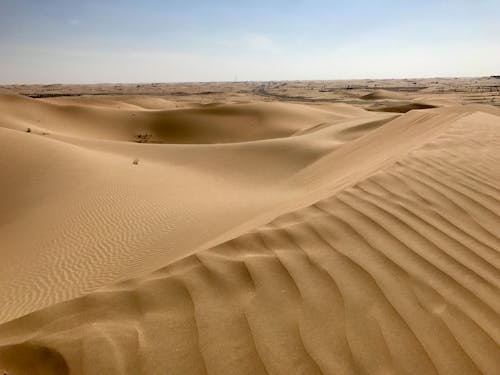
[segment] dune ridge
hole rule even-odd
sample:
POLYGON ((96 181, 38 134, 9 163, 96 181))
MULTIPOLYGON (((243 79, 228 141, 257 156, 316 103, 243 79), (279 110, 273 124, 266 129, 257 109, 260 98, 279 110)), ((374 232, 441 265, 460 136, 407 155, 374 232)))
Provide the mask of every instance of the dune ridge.
MULTIPOLYGON (((138 144, 129 139, 130 127, 118 125, 129 109, 112 110, 81 105, 83 113, 115 117, 117 129, 105 134, 86 124, 94 115, 85 116, 76 133, 60 124, 75 107, 2 96, 4 103, 0 126, 0 159, 7 178, 1 185, 3 199, 0 217, 2 258, 11 263, 0 276, 1 323, 0 328, 0 366, 11 373, 76 374, 389 374, 496 374, 500 369, 499 355, 500 328, 500 186, 500 114, 497 108, 478 105, 426 109, 400 114, 376 113, 343 105, 312 108, 302 105, 277 103, 215 106, 208 115, 223 112, 224 121, 209 135, 170 136, 172 110, 143 109, 144 115, 162 116, 162 144, 138 144), (246 117, 263 119, 258 133, 244 126, 236 139, 230 124, 246 117), (51 132, 45 136, 24 131, 40 111, 51 118, 39 128, 51 132), (291 123, 287 121, 268 127, 284 112, 302 114, 291 123), (11 108, 18 101, 35 108, 29 116, 11 108)), ((204 117, 198 108, 181 110, 204 117)))

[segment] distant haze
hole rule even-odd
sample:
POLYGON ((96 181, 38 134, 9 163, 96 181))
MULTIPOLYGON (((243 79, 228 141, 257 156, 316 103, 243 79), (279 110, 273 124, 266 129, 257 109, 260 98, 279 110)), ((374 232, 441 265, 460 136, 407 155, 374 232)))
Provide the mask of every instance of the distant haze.
POLYGON ((383 78, 452 76, 475 76, 500 74, 500 0, 423 0, 419 1, 363 0, 344 1, 312 0, 198 1, 194 0, 172 1, 148 0, 141 1, 95 0, 66 1, 58 0, 0 0, 0 84, 21 83, 77 83, 264 80, 383 78))

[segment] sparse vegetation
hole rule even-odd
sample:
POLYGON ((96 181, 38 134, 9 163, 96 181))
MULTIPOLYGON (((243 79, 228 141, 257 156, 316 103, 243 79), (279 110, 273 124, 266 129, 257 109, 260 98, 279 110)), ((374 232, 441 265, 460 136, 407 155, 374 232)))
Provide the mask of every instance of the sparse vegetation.
POLYGON ((146 143, 152 138, 152 134, 145 131, 140 131, 135 134, 135 142, 140 143, 146 143))

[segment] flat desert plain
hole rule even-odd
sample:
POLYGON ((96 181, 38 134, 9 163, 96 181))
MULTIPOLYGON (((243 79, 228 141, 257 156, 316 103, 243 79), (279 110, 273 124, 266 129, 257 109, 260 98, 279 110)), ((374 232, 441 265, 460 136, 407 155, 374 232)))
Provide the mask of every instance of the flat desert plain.
POLYGON ((337 374, 341 375, 396 374, 500 375, 500 78, 476 78, 287 82, 253 82, 182 84, 22 85, 0 87, 0 375, 43 374, 224 374, 337 374))

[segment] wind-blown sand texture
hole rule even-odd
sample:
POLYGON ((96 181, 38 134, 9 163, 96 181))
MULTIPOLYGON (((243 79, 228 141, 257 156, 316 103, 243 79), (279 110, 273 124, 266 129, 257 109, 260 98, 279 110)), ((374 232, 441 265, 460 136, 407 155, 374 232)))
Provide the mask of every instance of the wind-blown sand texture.
POLYGON ((0 95, 0 359, 0 374, 451 374, 500 374, 500 108, 493 105, 462 104, 456 95, 376 90, 353 99, 352 89, 344 93, 347 103, 288 99, 268 96, 269 90, 255 84, 251 94, 229 94, 225 103, 218 92, 213 103, 197 103, 190 97, 138 95, 31 98, 10 94, 0 95), (387 112, 386 108, 426 104, 426 108, 387 112))

